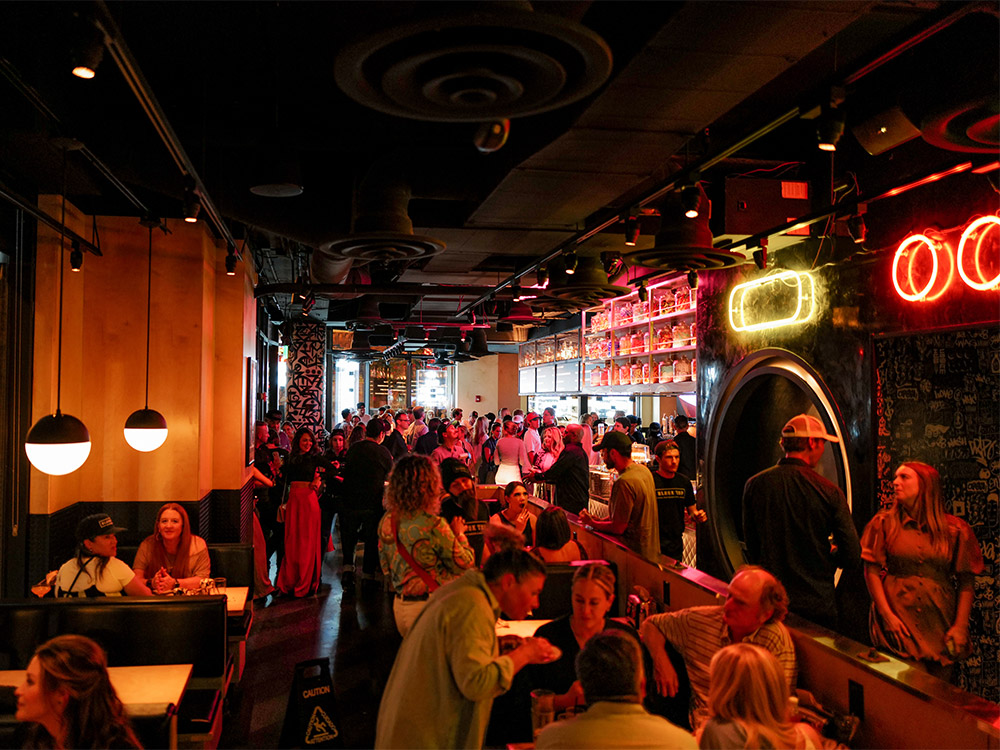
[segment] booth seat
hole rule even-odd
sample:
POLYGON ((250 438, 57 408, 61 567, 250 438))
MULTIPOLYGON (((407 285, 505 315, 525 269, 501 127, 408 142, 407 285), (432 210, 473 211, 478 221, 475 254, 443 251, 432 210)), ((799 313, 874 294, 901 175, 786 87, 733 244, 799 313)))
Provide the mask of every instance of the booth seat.
POLYGON ((231 663, 227 654, 227 619, 225 598, 221 596, 191 597, 120 597, 13 600, 0 600, 0 669, 25 669, 36 647, 55 635, 72 633, 87 636, 101 645, 107 653, 109 666, 137 666, 163 664, 192 664, 191 678, 178 711, 179 742, 182 746, 215 747, 221 732, 222 702, 231 672, 231 663))

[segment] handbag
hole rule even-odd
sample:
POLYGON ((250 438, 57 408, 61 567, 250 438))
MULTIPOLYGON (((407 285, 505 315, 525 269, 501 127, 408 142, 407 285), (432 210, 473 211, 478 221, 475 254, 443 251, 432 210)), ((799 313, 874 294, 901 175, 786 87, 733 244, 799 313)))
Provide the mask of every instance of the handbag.
POLYGON ((398 551, 404 560, 426 585, 430 593, 436 590, 440 585, 430 574, 427 570, 420 565, 405 548, 399 539, 398 532, 398 519, 396 514, 392 514, 391 519, 392 529, 398 551))

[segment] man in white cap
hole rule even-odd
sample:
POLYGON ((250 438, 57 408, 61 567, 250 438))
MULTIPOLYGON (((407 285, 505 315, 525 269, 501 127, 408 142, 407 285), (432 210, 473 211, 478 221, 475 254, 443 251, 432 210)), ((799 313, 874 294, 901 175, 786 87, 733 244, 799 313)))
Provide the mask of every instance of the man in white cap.
POLYGON ((834 578, 837 568, 852 569, 860 565, 860 543, 842 490, 815 471, 828 442, 840 443, 838 436, 828 434, 820 419, 806 414, 799 414, 788 421, 782 429, 780 443, 785 455, 776 465, 751 477, 746 483, 743 495, 743 528, 748 560, 764 567, 780 579, 788 591, 790 611, 832 630, 838 628, 834 578))

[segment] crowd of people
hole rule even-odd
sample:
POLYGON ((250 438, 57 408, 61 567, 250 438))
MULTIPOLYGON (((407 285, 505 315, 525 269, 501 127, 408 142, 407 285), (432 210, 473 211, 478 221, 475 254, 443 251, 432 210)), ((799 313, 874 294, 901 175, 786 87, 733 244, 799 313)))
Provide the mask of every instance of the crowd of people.
MULTIPOLYGON (((321 585, 322 555, 333 546, 332 521, 338 519, 345 595, 355 583, 355 548, 364 542, 361 582, 383 577, 392 591, 394 620, 403 640, 381 701, 375 747, 473 747, 534 740, 536 747, 816 748, 831 745, 795 713, 796 652, 784 619, 790 610, 822 625, 836 626, 835 569, 862 571, 872 598, 870 629, 872 643, 944 679, 973 650, 968 631, 974 576, 984 570, 980 545, 966 523, 944 511, 940 477, 930 465, 907 461, 896 469, 893 502, 870 521, 859 538, 841 490, 815 471, 827 447, 839 441, 813 416, 798 414, 781 429, 782 460, 746 481, 743 498, 743 523, 748 563, 732 576, 724 603, 646 616, 639 630, 610 617, 617 589, 614 571, 590 557, 571 531, 567 512, 594 530, 619 536, 623 544, 653 564, 679 557, 685 518, 705 522, 684 467, 683 440, 667 440, 655 429, 645 439, 628 418, 618 418, 595 443, 590 419, 559 426, 550 410, 464 416, 458 408, 446 420, 419 409, 367 414, 362 403, 331 431, 291 428, 272 413, 257 427, 255 444, 257 595, 312 596, 321 585), (566 615, 541 626, 531 638, 497 637, 496 618, 522 619, 536 607, 550 565, 577 562, 566 615), (606 520, 589 513, 587 473, 595 457, 616 473, 606 520), (570 718, 532 732, 531 692, 551 691, 553 710, 570 718), (527 507, 533 483, 553 482, 557 501, 535 515, 527 507), (656 438, 654 471, 632 459, 635 440, 656 438), (477 481, 506 479, 497 508, 477 497, 477 481), (267 576, 270 556, 277 555, 278 573, 273 587, 267 576)), ((31 724, 32 742, 49 747, 138 747, 109 679, 101 647, 81 636, 62 636, 39 646, 17 693, 17 719, 31 724)), ((118 528, 107 514, 88 515, 77 526, 78 551, 55 575, 56 596, 154 595, 195 588, 211 573, 207 546, 193 531, 183 505, 165 503, 130 567, 116 558, 118 528)))

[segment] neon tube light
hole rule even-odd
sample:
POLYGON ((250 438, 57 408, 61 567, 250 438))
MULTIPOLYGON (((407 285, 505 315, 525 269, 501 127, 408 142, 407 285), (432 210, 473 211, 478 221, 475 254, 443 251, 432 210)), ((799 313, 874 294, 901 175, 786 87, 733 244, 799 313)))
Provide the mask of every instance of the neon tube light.
POLYGON ((992 229, 996 238, 996 232, 1000 232, 1000 218, 993 215, 988 215, 975 220, 963 232, 958 246, 956 262, 960 276, 967 285, 976 290, 985 291, 997 288, 1000 284, 1000 273, 990 281, 986 281, 980 264, 980 258, 983 242, 992 229), (977 234, 974 252, 974 261, 979 280, 973 280, 966 272, 964 254, 971 238, 977 234))
POLYGON ((916 234, 908 237, 898 247, 893 260, 892 273, 893 284, 898 294, 904 299, 910 301, 920 301, 925 299, 931 290, 937 278, 939 265, 938 254, 940 247, 939 243, 922 234, 916 234), (926 246, 931 253, 932 263, 932 269, 926 286, 918 291, 913 279, 913 264, 921 246, 926 246), (906 292, 900 284, 898 269, 900 261, 904 257, 908 259, 907 278, 910 289, 906 292))
POLYGON ((782 272, 736 285, 731 291, 729 299, 729 319, 732 329, 738 332, 762 330, 803 323, 810 319, 815 311, 815 283, 810 273, 790 271, 782 272), (776 296, 779 304, 794 297, 794 310, 785 316, 754 320, 763 317, 759 312, 775 308, 776 296))

